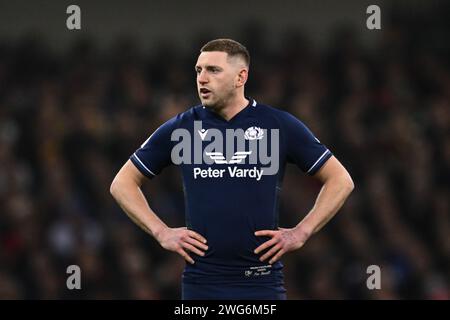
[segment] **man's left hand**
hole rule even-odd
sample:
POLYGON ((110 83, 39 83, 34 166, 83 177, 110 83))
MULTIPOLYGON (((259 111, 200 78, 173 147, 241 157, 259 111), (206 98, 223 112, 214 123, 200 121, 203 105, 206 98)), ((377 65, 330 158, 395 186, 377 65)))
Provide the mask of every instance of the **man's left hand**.
POLYGON ((272 238, 262 244, 254 250, 254 254, 258 254, 264 250, 270 248, 265 254, 260 257, 260 261, 264 261, 271 257, 269 264, 272 264, 279 260, 285 253, 301 248, 309 237, 309 233, 302 229, 301 227, 297 226, 297 227, 288 229, 286 228, 280 228, 277 230, 260 230, 255 232, 255 236, 268 236, 272 238))

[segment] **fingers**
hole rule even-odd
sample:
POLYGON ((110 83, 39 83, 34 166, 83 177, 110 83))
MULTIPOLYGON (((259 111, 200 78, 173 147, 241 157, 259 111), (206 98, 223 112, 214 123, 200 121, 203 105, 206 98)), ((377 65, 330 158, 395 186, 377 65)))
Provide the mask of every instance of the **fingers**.
POLYGON ((279 260, 285 252, 285 251, 282 247, 280 251, 278 251, 278 252, 269 262, 269 264, 272 264, 279 260))
POLYGON ((277 241, 277 239, 275 238, 271 238, 271 239, 267 241, 262 244, 257 248, 254 251, 255 254, 259 254, 262 251, 268 248, 269 247, 273 246, 277 241))
POLYGON ((255 234, 257 236, 272 236, 276 235, 277 231, 273 230, 258 230, 260 231, 256 231, 255 234))
POLYGON ((192 245, 205 251, 208 250, 208 246, 194 238, 190 237, 185 237, 187 238, 182 239, 186 242, 192 245))
POLYGON ((208 241, 205 238, 196 232, 191 230, 188 231, 189 236, 203 243, 205 243, 208 241))
POLYGON ((179 248, 177 251, 177 253, 178 253, 188 262, 192 264, 194 264, 194 260, 189 256, 183 248, 179 248))
POLYGON ((176 251, 187 261, 192 264, 194 264, 194 261, 185 250, 185 249, 200 256, 204 256, 205 254, 201 249, 206 251, 209 247, 205 244, 207 240, 199 234, 191 230, 188 230, 187 234, 181 238, 182 242, 180 242, 181 248, 176 251))
POLYGON ((192 245, 186 242, 183 242, 182 245, 184 248, 200 256, 204 256, 205 254, 205 253, 192 245))
POLYGON ((276 253, 282 250, 282 246, 279 242, 279 238, 275 236, 281 231, 277 230, 260 230, 255 232, 256 237, 257 236, 268 236, 272 237, 271 239, 265 242, 255 249, 255 254, 257 254, 268 248, 272 246, 272 248, 262 256, 260 257, 260 261, 263 261, 271 257, 276 253))
POLYGON ((260 258, 260 261, 263 261, 272 256, 278 251, 282 248, 281 247, 279 244, 277 244, 274 246, 266 253, 260 258))

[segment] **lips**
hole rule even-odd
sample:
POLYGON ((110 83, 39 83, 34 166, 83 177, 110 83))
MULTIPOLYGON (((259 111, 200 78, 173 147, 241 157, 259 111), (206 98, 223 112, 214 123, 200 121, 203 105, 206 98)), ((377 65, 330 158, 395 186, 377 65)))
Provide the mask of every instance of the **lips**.
POLYGON ((203 94, 207 94, 211 92, 209 89, 205 88, 200 88, 200 93, 203 94))

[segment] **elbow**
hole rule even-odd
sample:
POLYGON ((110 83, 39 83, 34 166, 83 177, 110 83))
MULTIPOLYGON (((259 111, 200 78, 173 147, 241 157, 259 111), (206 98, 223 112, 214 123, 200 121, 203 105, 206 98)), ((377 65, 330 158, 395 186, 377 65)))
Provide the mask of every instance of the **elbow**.
POLYGON ((349 174, 348 173, 344 180, 343 181, 344 188, 347 192, 348 196, 349 195, 351 194, 355 187, 353 180, 349 174))
POLYGON ((112 182, 110 186, 110 193, 115 199, 117 196, 119 188, 120 190, 119 184, 119 180, 118 182, 117 175, 112 182))
POLYGON ((341 191, 343 195, 344 193, 345 197, 347 197, 351 194, 355 187, 355 185, 352 178, 349 173, 345 170, 342 170, 339 174, 334 177, 334 183, 341 191))

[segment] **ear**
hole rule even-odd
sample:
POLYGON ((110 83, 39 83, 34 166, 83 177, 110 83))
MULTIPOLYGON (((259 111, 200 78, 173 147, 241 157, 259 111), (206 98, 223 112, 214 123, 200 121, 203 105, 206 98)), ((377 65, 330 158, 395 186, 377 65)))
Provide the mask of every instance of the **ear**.
POLYGON ((239 87, 244 86, 248 78, 248 69, 246 68, 241 68, 237 76, 236 87, 239 87))

